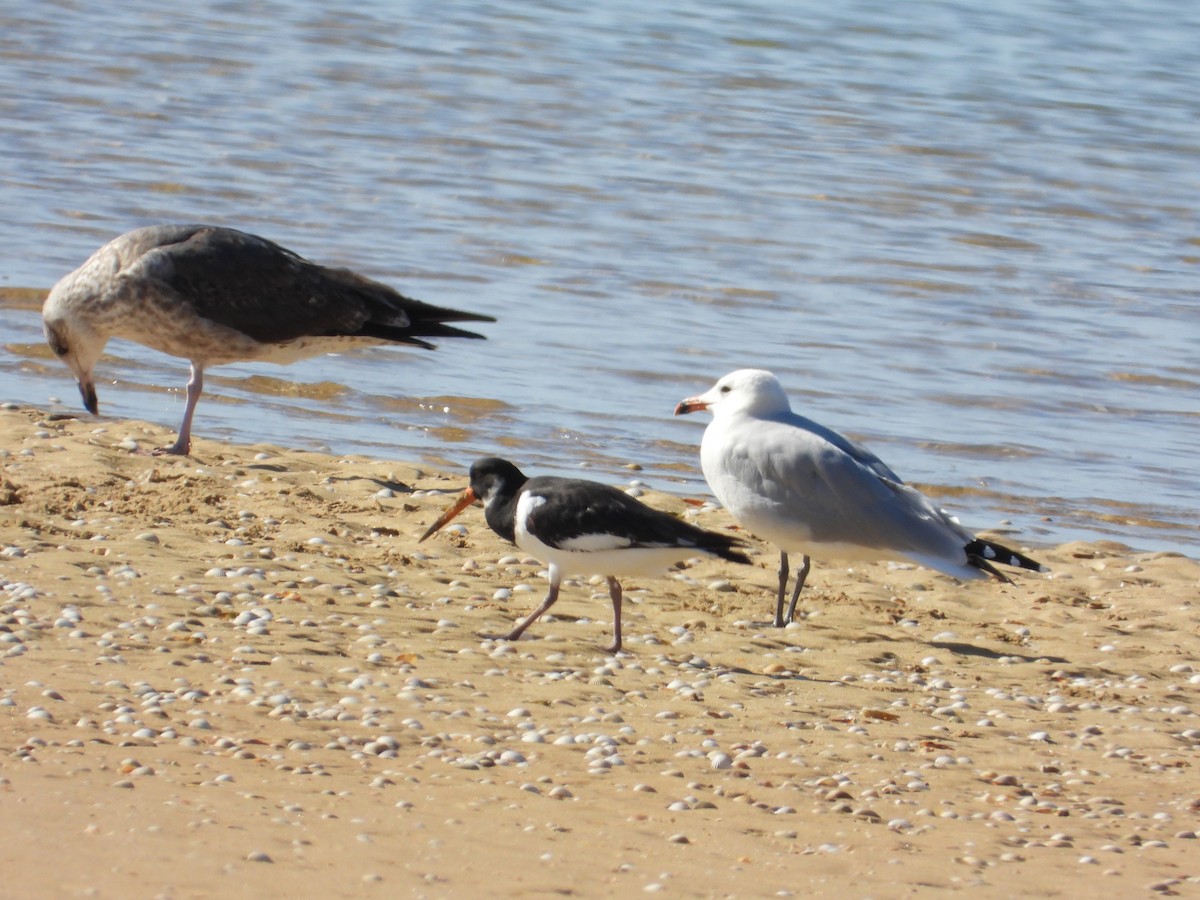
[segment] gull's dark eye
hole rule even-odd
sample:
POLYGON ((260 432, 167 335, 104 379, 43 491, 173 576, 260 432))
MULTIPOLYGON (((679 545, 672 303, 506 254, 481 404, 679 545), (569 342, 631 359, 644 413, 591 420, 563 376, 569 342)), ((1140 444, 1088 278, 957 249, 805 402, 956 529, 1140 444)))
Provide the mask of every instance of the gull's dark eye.
POLYGON ((67 355, 69 351, 66 343, 54 329, 47 329, 46 334, 48 344, 57 357, 63 357, 67 355))
POLYGON ((730 393, 731 387, 727 385, 723 385, 720 388, 720 393, 724 394, 730 393))

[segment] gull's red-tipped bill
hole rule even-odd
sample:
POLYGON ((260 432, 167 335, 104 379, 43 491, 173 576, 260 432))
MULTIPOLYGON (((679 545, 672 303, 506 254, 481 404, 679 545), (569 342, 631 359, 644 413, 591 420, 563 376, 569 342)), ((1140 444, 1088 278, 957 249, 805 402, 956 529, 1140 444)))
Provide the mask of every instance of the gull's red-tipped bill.
POLYGON ((418 543, 422 542, 427 538, 438 531, 465 509, 478 499, 475 493, 468 487, 461 498, 430 526, 423 535, 419 538, 418 543))
POLYGON ((680 401, 675 408, 674 413, 676 416, 709 409, 709 404, 699 397, 693 397, 680 401))

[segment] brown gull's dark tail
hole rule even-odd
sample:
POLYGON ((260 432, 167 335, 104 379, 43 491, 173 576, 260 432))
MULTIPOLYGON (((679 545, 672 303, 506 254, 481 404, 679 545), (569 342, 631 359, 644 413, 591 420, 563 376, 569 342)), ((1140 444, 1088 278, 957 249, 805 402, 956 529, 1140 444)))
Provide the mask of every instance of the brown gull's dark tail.
POLYGON ((434 350, 435 346, 422 338, 454 338, 485 339, 484 335, 448 324, 450 322, 495 322, 495 317, 442 307, 392 293, 389 298, 393 308, 382 314, 377 310, 372 318, 362 324, 357 331, 357 335, 419 346, 434 350))

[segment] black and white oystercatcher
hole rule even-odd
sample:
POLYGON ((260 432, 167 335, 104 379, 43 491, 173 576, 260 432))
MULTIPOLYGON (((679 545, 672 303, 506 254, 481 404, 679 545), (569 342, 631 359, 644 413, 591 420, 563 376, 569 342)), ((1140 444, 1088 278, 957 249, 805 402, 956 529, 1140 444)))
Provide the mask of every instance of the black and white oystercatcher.
POLYGON ((547 476, 527 478, 512 462, 493 457, 477 460, 470 468, 470 485, 462 497, 422 534, 421 542, 440 529, 472 503, 483 502, 486 522, 497 534, 548 564, 549 591, 541 605, 504 638, 514 641, 556 602, 564 574, 605 574, 613 606, 614 641, 608 652, 617 653, 622 647, 621 613, 622 589, 616 576, 655 575, 682 559, 702 552, 735 562, 748 563, 737 538, 701 529, 665 512, 652 509, 616 488, 592 481, 547 476))
POLYGON ((1045 572, 1041 563, 992 541, 977 538, 919 492, 903 483, 878 457, 843 436, 793 412, 783 388, 773 373, 749 368, 729 373, 705 394, 679 402, 675 415, 708 409, 714 417, 702 437, 701 464, 706 480, 718 499, 744 528, 781 548, 775 627, 790 622, 810 567, 809 554, 828 559, 867 560, 904 558, 962 580, 991 576, 1005 582, 1011 581, 993 563, 1045 572), (804 554, 786 618, 783 614, 789 553, 804 554))
POLYGON ((44 331, 51 349, 68 365, 78 381, 85 407, 94 414, 99 410, 92 371, 109 337, 125 338, 192 362, 185 409, 177 441, 157 453, 188 454, 192 417, 203 388, 203 373, 207 367, 237 361, 287 363, 317 354, 363 345, 396 342, 434 349, 424 338, 483 336, 445 323, 495 320, 491 317, 435 306, 405 297, 390 287, 345 269, 321 267, 266 239, 228 228, 203 225, 162 225, 132 230, 101 247, 78 269, 61 279, 49 293, 43 308, 44 331))

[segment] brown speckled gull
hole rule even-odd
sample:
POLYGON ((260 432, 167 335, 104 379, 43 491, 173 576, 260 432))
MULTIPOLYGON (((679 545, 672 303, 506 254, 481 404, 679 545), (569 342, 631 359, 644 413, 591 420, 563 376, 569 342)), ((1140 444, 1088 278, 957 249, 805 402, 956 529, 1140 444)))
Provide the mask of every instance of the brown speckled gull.
POLYGON ((93 370, 110 336, 131 340, 192 362, 185 411, 176 443, 157 452, 180 454, 189 453, 192 416, 203 387, 203 372, 209 366, 238 361, 287 363, 313 355, 364 345, 395 342, 434 349, 424 338, 452 337, 483 338, 446 322, 495 321, 492 317, 430 305, 404 296, 388 286, 345 269, 321 267, 262 237, 227 228, 203 225, 162 225, 133 230, 111 241, 54 286, 43 305, 43 327, 50 347, 69 367, 77 379, 85 407, 95 415, 98 409, 93 370))

